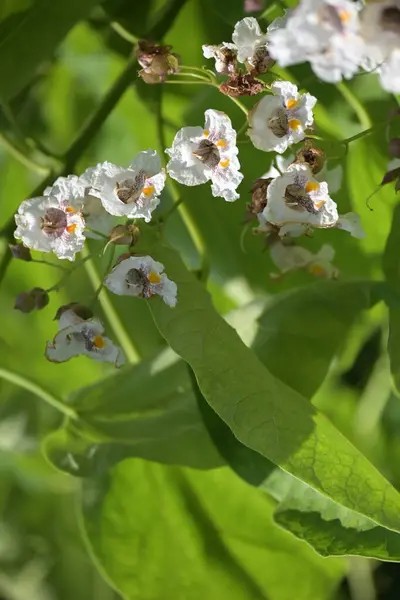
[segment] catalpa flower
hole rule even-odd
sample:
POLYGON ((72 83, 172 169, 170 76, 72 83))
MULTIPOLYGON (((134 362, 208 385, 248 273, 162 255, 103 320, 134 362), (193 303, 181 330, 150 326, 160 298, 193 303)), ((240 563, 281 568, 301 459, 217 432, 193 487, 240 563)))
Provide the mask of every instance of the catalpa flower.
POLYGON ((316 98, 307 93, 299 94, 297 87, 289 82, 281 81, 272 83, 273 96, 266 96, 260 100, 249 114, 250 129, 246 132, 255 147, 261 150, 282 153, 291 145, 305 139, 305 130, 313 124, 313 114, 312 110, 316 102, 316 98))
MULTIPOLYGON (((326 162, 321 170, 316 174, 314 176, 317 181, 321 182, 325 181, 327 184, 331 194, 338 192, 341 187, 343 175, 343 169, 341 165, 337 165, 333 168, 329 168, 326 162)), ((278 155, 276 156, 269 169, 263 176, 263 178, 274 178, 284 173, 295 160, 294 155, 290 154, 285 157, 278 155)))
POLYGON ((58 258, 73 261, 76 253, 82 249, 85 239, 84 233, 85 223, 80 213, 75 210, 68 202, 60 201, 55 196, 43 196, 30 199, 22 202, 15 217, 17 228, 14 234, 15 238, 20 239, 27 247, 44 252, 54 252, 58 258))
POLYGON ((159 196, 164 187, 166 178, 165 173, 161 166, 161 161, 156 151, 149 150, 139 153, 126 169, 109 162, 105 162, 86 170, 82 177, 89 181, 91 195, 99 198, 105 210, 112 215, 133 218, 143 218, 148 223, 151 219, 151 214, 159 204, 159 196))
POLYGON ((149 256, 129 256, 119 262, 105 280, 105 286, 112 292, 118 295, 128 295, 145 298, 149 298, 154 295, 159 295, 168 306, 175 307, 177 300, 177 285, 172 281, 163 273, 165 267, 160 263, 155 261, 149 256))
POLYGON ((366 60, 369 64, 369 69, 375 69, 379 72, 382 86, 385 90, 395 93, 400 93, 400 0, 387 0, 385 1, 368 3, 362 10, 360 15, 361 25, 361 34, 365 43, 365 56, 366 60))
POLYGON ((63 320, 59 320, 62 327, 56 335, 52 342, 47 343, 45 354, 49 361, 58 363, 67 361, 76 356, 83 355, 87 356, 97 361, 113 363, 116 367, 120 367, 124 362, 124 357, 121 349, 117 346, 108 338, 103 335, 104 331, 104 327, 100 321, 95 319, 82 320, 72 319, 69 325, 65 314, 63 320))
POLYGON ((280 269, 280 274, 271 274, 271 277, 278 278, 289 271, 303 269, 315 276, 331 279, 338 277, 338 269, 332 263, 335 253, 334 249, 329 245, 323 245, 319 251, 315 254, 301 246, 284 244, 280 240, 271 245, 270 250, 270 256, 275 265, 280 269))
POLYGON ((270 58, 267 47, 267 34, 263 34, 256 19, 252 17, 247 17, 236 23, 232 37, 233 43, 228 43, 224 42, 218 46, 203 45, 203 55, 207 58, 214 58, 216 62, 215 67, 217 72, 225 74, 232 74, 236 69, 236 60, 241 63, 244 63, 249 71, 254 71, 258 74, 265 73, 274 61, 270 58))
POLYGON ((65 202, 81 214, 85 221, 86 226, 90 229, 85 231, 85 236, 94 239, 101 239, 101 236, 89 230, 91 229, 95 230, 105 235, 108 235, 113 225, 113 217, 105 211, 99 199, 87 193, 90 186, 90 179, 84 174, 81 176, 70 175, 67 177, 60 177, 56 179, 52 186, 47 187, 44 191, 45 196, 52 196, 56 198, 61 202, 65 202))
POLYGON ((350 213, 339 217, 336 204, 329 195, 327 182, 319 182, 314 176, 308 166, 302 163, 293 163, 287 171, 270 182, 267 189, 267 203, 262 212, 257 215, 260 223, 259 231, 269 232, 272 227, 279 227, 279 235, 295 237, 312 232, 312 228, 327 228, 336 227, 349 231, 353 237, 363 237, 363 232, 357 215, 350 213))
POLYGON ((240 197, 236 190, 244 176, 239 172, 240 164, 237 157, 238 151, 236 144, 236 131, 232 128, 231 121, 227 115, 215 110, 210 109, 205 112, 206 121, 204 129, 200 127, 185 127, 178 131, 173 141, 172 147, 165 151, 171 158, 167 165, 167 171, 172 178, 187 186, 196 186, 211 180, 212 184, 211 189, 213 196, 221 196, 227 201, 233 201, 240 197))
POLYGON ((359 34, 359 12, 361 4, 347 0, 301 0, 298 6, 287 14, 283 27, 276 27, 268 34, 269 51, 272 57, 283 67, 309 61, 313 70, 320 79, 333 83, 341 81, 342 77, 349 79, 357 72, 363 59, 364 44, 359 34))

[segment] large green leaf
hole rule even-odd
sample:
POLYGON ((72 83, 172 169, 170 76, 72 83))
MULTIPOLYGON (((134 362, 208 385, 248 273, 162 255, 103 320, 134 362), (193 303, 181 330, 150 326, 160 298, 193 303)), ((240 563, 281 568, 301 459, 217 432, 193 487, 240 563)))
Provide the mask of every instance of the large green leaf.
POLYGON ((87 476, 104 472, 112 465, 128 457, 138 457, 169 464, 177 464, 203 469, 214 468, 224 463, 211 441, 200 415, 184 363, 169 351, 153 360, 144 361, 138 366, 126 368, 119 373, 89 387, 81 389, 71 398, 80 420, 67 423, 60 429, 48 435, 43 445, 47 458, 58 468, 77 476, 87 476))
MULTIPOLYGON (((393 289, 400 293, 400 264, 399 253, 400 231, 400 204, 398 204, 393 213, 392 227, 388 237, 383 258, 383 268, 386 279, 393 289)), ((394 305, 389 306, 389 328, 388 349, 390 361, 391 372, 395 386, 400 392, 400 308, 394 305)))
POLYGON ((200 283, 189 273, 176 253, 168 247, 160 245, 151 249, 153 256, 165 264, 167 273, 178 285, 178 305, 172 310, 158 298, 153 298, 149 305, 159 330, 172 347, 193 369, 201 391, 208 403, 228 425, 238 439, 243 443, 340 504, 358 512, 391 529, 400 529, 400 496, 383 476, 320 414, 299 394, 272 376, 269 372, 216 312, 213 308, 208 295, 200 283))
MULTIPOLYGON (((18 21, 13 21, 13 26, 9 27, 7 34, 2 36, 0 43, 0 99, 6 102, 13 98, 31 79, 42 62, 51 58, 57 47, 72 27, 78 22, 88 16, 91 10, 101 0, 68 0, 68 2, 54 2, 54 0, 36 0, 23 12, 17 12, 18 21)), ((8 18, 13 19, 14 14, 8 18)))
POLYGON ((371 307, 377 298, 371 296, 371 283, 326 281, 292 290, 286 294, 276 295, 259 319, 260 327, 254 343, 255 351, 262 361, 274 375, 308 398, 312 397, 324 380, 334 356, 343 345, 350 329, 361 311, 371 307))
POLYGON ((301 539, 307 542, 321 555, 328 556, 358 555, 383 560, 400 562, 400 534, 378 526, 370 520, 348 509, 342 507, 305 484, 281 471, 275 471, 264 483, 263 488, 271 494, 280 503, 274 514, 274 518, 277 523, 301 539))
POLYGON ((307 546, 289 536, 272 522, 273 502, 259 491, 248 486, 227 469, 199 472, 136 460, 127 460, 115 467, 108 478, 85 481, 83 506, 84 526, 92 552, 107 576, 127 600, 218 600, 227 597, 237 600, 286 600, 295 596, 297 600, 329 600, 345 566, 334 559, 322 560, 307 546))

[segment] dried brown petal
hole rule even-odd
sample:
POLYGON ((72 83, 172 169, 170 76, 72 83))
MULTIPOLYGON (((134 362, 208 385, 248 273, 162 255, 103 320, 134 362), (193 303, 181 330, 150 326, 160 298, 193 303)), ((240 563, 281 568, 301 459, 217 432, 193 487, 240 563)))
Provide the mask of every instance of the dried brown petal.
POLYGON ((252 199, 251 203, 247 205, 248 213, 252 215, 256 215, 263 211, 267 204, 267 192, 269 184, 273 181, 273 178, 258 178, 253 184, 251 190, 252 195, 252 199))
POLYGON ((313 174, 319 173, 322 169, 325 163, 325 153, 321 148, 313 147, 311 143, 306 142, 303 148, 298 151, 296 155, 296 161, 300 162, 305 163, 309 166, 313 174))
POLYGON ((384 176, 382 180, 380 185, 382 186, 391 183, 400 177, 400 167, 394 169, 387 172, 384 176))
POLYGON ((77 302, 72 302, 62 306, 57 310, 54 320, 59 320, 62 314, 67 311, 71 310, 80 318, 84 320, 92 319, 94 313, 90 308, 77 302))
POLYGON ((256 79, 251 73, 244 74, 232 75, 228 80, 221 84, 219 88, 222 93, 231 97, 252 96, 259 94, 264 90, 266 84, 256 79))
POLYGON ((35 307, 38 311, 44 308, 48 305, 50 299, 47 291, 41 288, 35 287, 30 292, 31 295, 34 299, 35 303, 35 307))
POLYGON ((390 140, 389 145, 389 153, 392 157, 396 158, 400 158, 400 138, 398 137, 390 140))

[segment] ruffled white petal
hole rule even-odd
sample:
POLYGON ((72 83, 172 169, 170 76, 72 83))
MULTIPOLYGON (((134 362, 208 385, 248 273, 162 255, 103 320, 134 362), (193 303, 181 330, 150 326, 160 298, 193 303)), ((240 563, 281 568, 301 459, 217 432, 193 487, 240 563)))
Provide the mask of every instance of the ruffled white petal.
POLYGON ((159 204, 159 196, 165 184, 166 175, 162 169, 160 158, 154 150, 148 150, 138 154, 127 169, 108 162, 101 163, 87 170, 82 176, 85 180, 90 182, 90 194, 100 199, 105 210, 113 216, 125 216, 129 218, 142 218, 149 223, 152 213, 159 204), (128 181, 129 186, 136 186, 135 198, 123 203, 118 194, 118 189, 128 181))
POLYGON ((59 330, 52 342, 48 342, 46 348, 46 357, 49 361, 58 363, 67 361, 76 356, 85 355, 99 362, 108 362, 112 363, 116 366, 121 366, 124 362, 124 357, 121 349, 117 346, 108 338, 103 336, 104 328, 100 321, 95 319, 91 319, 70 325, 59 330))
POLYGON ((26 247, 44 252, 54 252, 58 258, 73 261, 76 253, 82 249, 85 239, 83 232, 85 224, 80 214, 74 212, 71 206, 68 206, 67 202, 60 202, 56 197, 47 195, 30 199, 22 202, 15 217, 17 228, 14 234, 15 238, 21 240, 26 247), (65 223, 65 227, 60 229, 57 234, 47 234, 42 227, 42 219, 46 214, 49 209, 55 209, 64 213, 65 223))
POLYGON ((364 230, 362 226, 360 218, 358 214, 351 212, 340 216, 336 225, 337 228, 342 229, 349 232, 351 236, 360 239, 364 238, 366 235, 364 230))
POLYGON ((165 303, 172 307, 176 305, 177 299, 177 285, 172 281, 163 273, 165 267, 159 262, 155 261, 149 256, 136 257, 132 256, 119 262, 105 279, 104 284, 110 291, 118 295, 143 296, 144 288, 142 283, 135 284, 129 281, 129 272, 133 270, 139 271, 143 276, 147 278, 146 286, 146 290, 150 292, 149 296, 156 294, 161 296, 165 303), (159 282, 154 282, 154 274, 156 274, 160 280, 159 282))
MULTIPOLYGON (((334 227, 338 220, 337 205, 329 196, 327 183, 323 182, 319 183, 313 176, 309 168, 305 165, 295 163, 289 167, 288 171, 282 175, 274 179, 270 184, 267 191, 267 205, 263 211, 263 215, 266 221, 280 227, 286 226, 299 225, 318 228, 334 227), (313 213, 301 207, 295 208, 288 205, 285 196, 287 187, 292 184, 295 184, 305 189, 308 184, 314 187, 308 194, 309 199, 313 206, 313 213)), ((287 228, 283 231, 287 234, 292 230, 287 228)))
POLYGON ((178 131, 172 143, 172 147, 165 150, 171 159, 168 163, 166 168, 169 175, 174 179, 183 185, 192 186, 203 184, 210 180, 211 176, 211 169, 207 168, 194 154, 198 147, 201 140, 205 139, 204 129, 200 127, 184 127, 178 131))
POLYGON ((271 246, 270 251, 270 255, 273 262, 280 270, 282 275, 292 270, 305 269, 315 276, 329 278, 336 278, 338 274, 338 270, 331 263, 334 257, 335 253, 334 249, 329 245, 323 245, 319 251, 315 254, 300 246, 294 245, 287 245, 278 241, 271 246))
POLYGON ((247 17, 236 23, 232 37, 232 39, 237 48, 239 62, 243 63, 247 60, 251 60, 257 47, 266 43, 267 36, 261 32, 260 26, 255 18, 251 17, 247 17))

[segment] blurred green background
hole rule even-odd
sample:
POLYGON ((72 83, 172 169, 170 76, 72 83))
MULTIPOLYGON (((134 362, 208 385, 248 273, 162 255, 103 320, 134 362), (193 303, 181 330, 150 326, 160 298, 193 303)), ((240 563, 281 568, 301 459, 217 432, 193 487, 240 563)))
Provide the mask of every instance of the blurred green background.
MULTIPOLYGON (((118 597, 97 573, 81 540, 75 510, 80 481, 58 471, 41 456, 41 439, 63 422, 61 416, 34 395, 0 379, 0 600, 58 600, 83 599, 110 600, 118 597)), ((10 141, 23 152, 25 140, 35 140, 53 155, 62 155, 132 54, 132 45, 117 32, 116 22, 139 39, 151 28, 154 18, 172 5, 168 0, 141 2, 130 0, 108 0, 88 3, 77 23, 72 23, 65 36, 28 76, 19 90, 2 105, 0 124, 0 232, 21 203, 41 181, 44 175, 26 167, 9 148, 10 141)), ((386 352, 387 318, 385 309, 378 305, 358 318, 313 400, 398 488, 400 484, 400 404, 392 389, 386 352)), ((274 270, 262 239, 248 232, 242 237, 245 209, 252 181, 267 171, 274 156, 260 152, 247 143, 241 144, 239 156, 245 178, 241 186, 241 199, 232 205, 212 197, 208 186, 185 189, 185 204, 205 238, 211 264, 208 288, 221 315, 256 299, 312 283, 312 276, 298 272, 280 281, 270 280, 269 273, 274 270)), ((49 365, 44 358, 45 343, 55 335, 54 314, 59 306, 73 300, 86 301, 94 291, 87 270, 76 271, 43 311, 26 315, 12 309, 17 294, 34 286, 51 287, 59 276, 55 268, 12 261, 0 285, 0 366, 20 372, 63 399, 78 388, 98 381, 112 369, 80 357, 61 365, 49 365)), ((125 166, 139 150, 161 147, 157 128, 160 95, 167 145, 182 125, 202 125, 204 109, 211 108, 227 111, 237 129, 243 125, 243 114, 230 100, 211 88, 194 85, 147 86, 139 81, 128 89, 79 162, 78 171, 105 159, 125 166)), ((366 207, 366 199, 380 182, 388 164, 387 129, 384 125, 352 145, 346 158, 330 163, 344 165, 343 187, 334 197, 342 214, 352 209, 359 213, 368 237, 359 241, 340 231, 319 231, 303 245, 316 250, 325 242, 333 245, 342 280, 382 278, 381 257, 391 225, 393 208, 397 201, 393 188, 387 185, 372 199, 373 213, 366 207)), ((398 102, 381 90, 374 75, 359 76, 345 85, 334 86, 318 82, 306 64, 292 69, 288 75, 319 99, 315 114, 318 134, 332 140, 344 138, 385 119, 398 102)), ((245 16, 242 1, 187 0, 179 3, 164 39, 181 56, 183 64, 201 66, 208 62, 202 57, 201 44, 230 41, 234 23, 245 16)), ((300 597, 365 600, 398 598, 400 575, 397 565, 377 566, 356 558, 350 562, 350 578, 340 583, 340 578, 300 597), (371 577, 375 577, 375 593, 371 585, 371 577)), ((155 355, 165 346, 144 303, 134 298, 111 298, 120 319, 143 360, 155 355)), ((0 55, 11 31, 20 26, 33 9, 50 30, 65 17, 53 3, 37 0, 0 1, 0 55)), ((198 256, 180 215, 175 213, 168 223, 166 237, 180 251, 188 265, 198 267, 198 256)), ((282 11, 280 4, 265 2, 262 27, 282 11)), ((14 56, 14 70, 22 69, 34 38, 14 56)), ((8 253, 7 240, 1 238, 1 255, 8 253)), ((162 207, 173 201, 164 191, 162 207)), ((219 597, 234 597, 226 587, 219 597)), ((0 64, 0 82, 8 76, 0 64)), ((255 101, 246 98, 243 103, 250 107, 255 101)), ((109 316, 99 307, 106 324, 109 316)))

